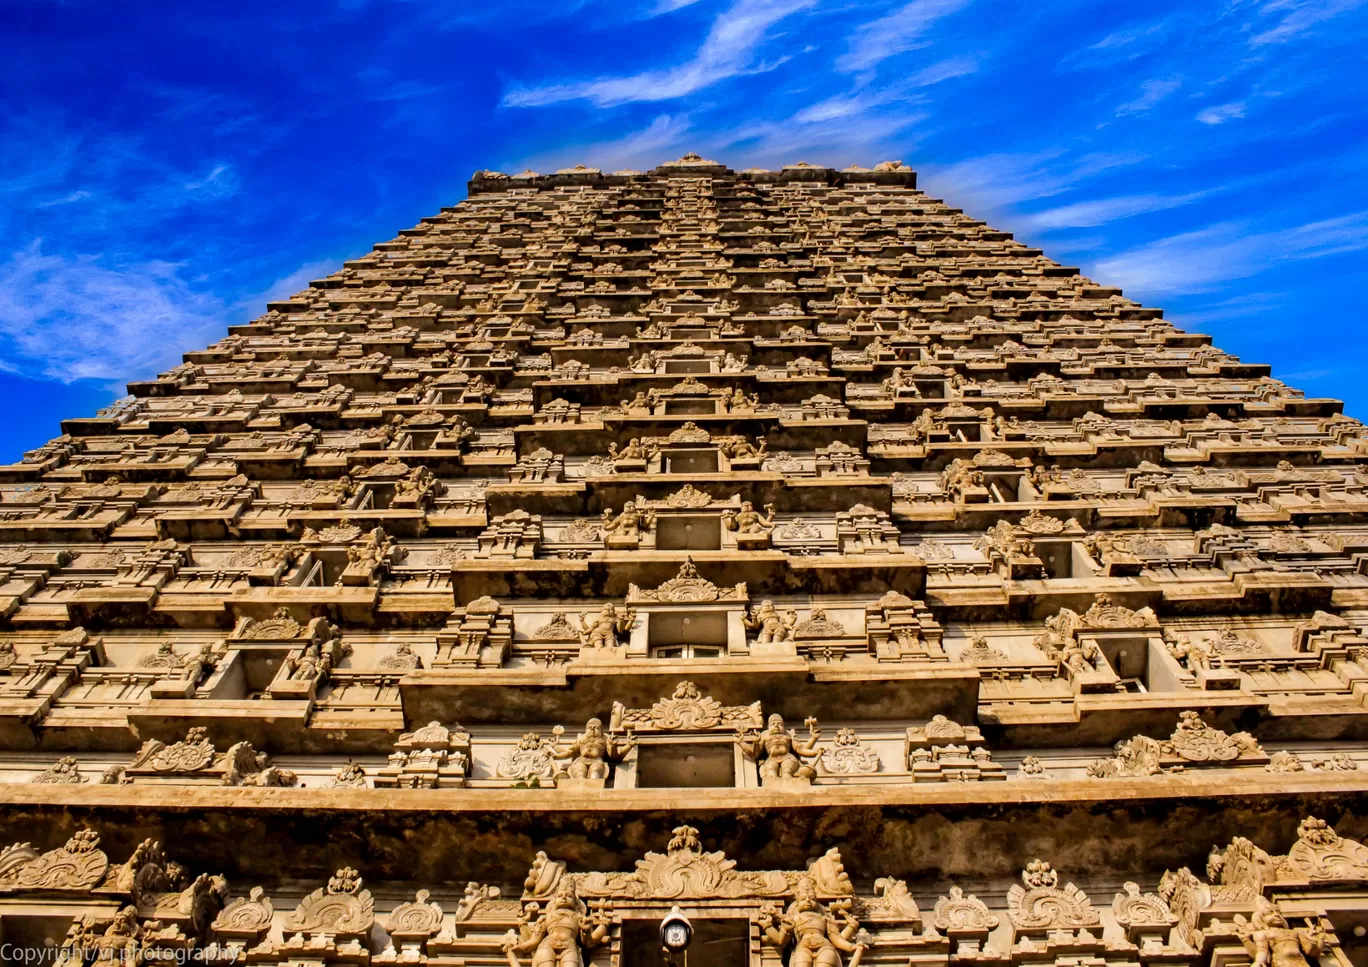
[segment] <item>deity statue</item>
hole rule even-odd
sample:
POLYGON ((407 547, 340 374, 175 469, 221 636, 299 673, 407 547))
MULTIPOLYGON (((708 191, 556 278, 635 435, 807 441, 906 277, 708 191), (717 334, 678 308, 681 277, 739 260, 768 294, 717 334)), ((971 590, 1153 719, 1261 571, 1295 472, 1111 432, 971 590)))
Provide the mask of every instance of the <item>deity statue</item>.
POLYGON ((320 670, 327 671, 325 661, 321 656, 319 645, 315 642, 310 642, 299 657, 291 660, 291 665, 288 676, 292 680, 308 681, 319 677, 320 670))
POLYGON ((730 460, 758 460, 765 457, 767 442, 762 438, 758 446, 744 439, 739 439, 729 445, 724 447, 724 451, 730 460))
POLYGON ((1176 641, 1168 643, 1170 654, 1190 671, 1209 670, 1212 664, 1212 651, 1209 644, 1205 641, 1200 639, 1195 641, 1186 635, 1178 635, 1176 641))
POLYGON ((773 528, 775 521, 773 504, 765 504, 765 516, 754 510, 753 503, 749 501, 743 501, 739 511, 725 511, 722 518, 725 527, 742 535, 757 535, 767 533, 773 528))
POLYGON ((824 909, 816 897, 815 886, 811 876, 801 876, 795 887, 795 899, 782 914, 774 906, 761 911, 760 925, 765 940, 782 951, 791 942, 793 946, 788 963, 789 967, 842 967, 841 952, 851 954, 847 967, 857 967, 868 945, 853 941, 860 925, 850 911, 848 900, 840 908, 838 917, 824 909))
POLYGON ((1236 929, 1246 949, 1254 958, 1252 967, 1309 967, 1308 957, 1317 958, 1328 944, 1328 938, 1318 919, 1310 927, 1296 928, 1290 926, 1276 903, 1258 896, 1251 921, 1246 924, 1241 916, 1236 916, 1236 929))
POLYGON ((584 967, 583 948, 592 948, 605 943, 611 926, 611 917, 605 902, 600 902, 591 913, 577 895, 573 880, 566 876, 536 922, 520 924, 521 937, 510 930, 502 945, 510 967, 522 967, 517 955, 532 952, 532 967, 584 967))
POLYGON ((794 611, 780 612, 770 600, 764 600, 743 621, 744 628, 757 631, 757 644, 769 644, 790 640, 798 617, 794 611))
POLYGON ((631 438, 626 446, 621 451, 617 449, 616 443, 610 442, 608 450, 609 459, 615 462, 624 461, 639 461, 647 459, 646 449, 641 445, 639 438, 631 438))
POLYGON ((602 516, 602 528, 605 535, 611 534, 627 540, 638 540, 642 530, 647 529, 655 522, 655 512, 650 510, 638 510, 635 501, 629 500, 624 505, 623 509, 615 518, 609 510, 604 510, 602 516))
POLYGON ((742 388, 737 387, 730 396, 724 396, 724 404, 731 412, 753 410, 759 405, 760 400, 758 394, 747 395, 742 388))
POLYGON ((921 396, 918 388, 913 380, 905 374, 901 367, 896 367, 890 377, 884 379, 881 384, 881 389, 884 394, 895 397, 900 395, 921 396))
POLYGON ((611 733, 604 733, 601 720, 597 718, 590 718, 585 726, 585 730, 567 747, 560 747, 559 740, 564 731, 559 726, 553 732, 557 743, 551 753, 553 758, 571 760, 565 772, 572 779, 608 779, 612 762, 623 758, 636 744, 635 738, 629 731, 625 739, 619 740, 611 733))
POLYGON ((771 714, 765 731, 757 733, 744 729, 738 730, 737 739, 743 752, 759 762, 759 773, 762 779, 787 778, 812 779, 816 774, 815 768, 803 763, 804 758, 814 758, 819 755, 816 746, 821 734, 814 718, 808 718, 805 723, 809 732, 808 740, 799 743, 793 730, 787 730, 781 714, 771 714))
POLYGON ((636 618, 636 609, 625 608, 620 611, 611 603, 604 603, 597 617, 591 622, 587 621, 589 615, 583 613, 579 615, 581 646, 588 648, 607 648, 616 647, 618 643, 618 635, 629 632, 636 618))

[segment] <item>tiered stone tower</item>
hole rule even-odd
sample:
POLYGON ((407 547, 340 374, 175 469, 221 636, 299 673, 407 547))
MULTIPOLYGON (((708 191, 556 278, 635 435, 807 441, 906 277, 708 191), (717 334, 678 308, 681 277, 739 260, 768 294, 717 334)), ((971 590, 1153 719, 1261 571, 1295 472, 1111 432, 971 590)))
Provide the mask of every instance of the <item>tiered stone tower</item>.
POLYGON ((0 836, 0 940, 75 966, 97 954, 287 966, 396 963, 483 967, 644 967, 661 963, 657 924, 674 905, 693 920, 694 961, 734 967, 1237 965, 1364 964, 1368 871, 1368 791, 1368 439, 1335 400, 1311 399, 1106 287, 919 191, 906 166, 733 171, 691 154, 647 172, 477 173, 468 200, 426 219, 173 368, 0 473, 0 836))

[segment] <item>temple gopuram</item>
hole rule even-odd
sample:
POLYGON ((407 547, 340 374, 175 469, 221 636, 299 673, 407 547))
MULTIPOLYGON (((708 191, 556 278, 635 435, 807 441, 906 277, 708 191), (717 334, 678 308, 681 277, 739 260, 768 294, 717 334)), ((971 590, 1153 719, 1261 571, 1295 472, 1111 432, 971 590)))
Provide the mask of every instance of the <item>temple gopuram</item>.
POLYGON ((200 963, 301 967, 858 967, 1365 967, 1368 959, 1368 443, 1365 426, 1109 288, 920 191, 908 166, 743 170, 689 155, 647 172, 476 173, 465 200, 406 229, 165 373, 0 470, 0 956, 6 964, 200 963))

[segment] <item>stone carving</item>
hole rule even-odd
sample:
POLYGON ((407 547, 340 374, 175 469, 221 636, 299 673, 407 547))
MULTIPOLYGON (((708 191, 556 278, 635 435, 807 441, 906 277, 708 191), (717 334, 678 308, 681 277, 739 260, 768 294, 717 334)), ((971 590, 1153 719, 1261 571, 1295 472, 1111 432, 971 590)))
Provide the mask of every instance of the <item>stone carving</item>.
POLYGON ((588 896, 605 896, 624 899, 664 899, 770 897, 786 894, 791 890, 790 880, 781 871, 744 872, 735 870, 736 864, 721 852, 704 852, 698 837, 698 830, 688 825, 674 828, 666 854, 648 852, 631 873, 586 873, 580 882, 581 893, 588 896))
POLYGON ((439 932, 443 922, 443 910, 436 902, 429 902, 431 894, 426 890, 418 890, 413 901, 406 902, 396 907, 381 924, 394 941, 420 941, 439 932))
POLYGON ((774 504, 766 504, 764 516, 756 511, 751 501, 742 501, 739 510, 735 511, 728 510, 723 512, 722 517, 723 526, 728 530, 734 532, 740 537, 768 536, 775 526, 774 504))
POLYGON ((970 645, 961 652, 960 661, 975 665, 999 663, 1007 660, 1005 654, 999 650, 991 647, 986 638, 980 635, 976 635, 971 638, 970 645))
POLYGON ((255 942, 260 940, 269 929, 274 918, 274 907, 261 886, 254 886, 247 897, 238 897, 232 900, 221 910, 212 923, 212 929, 221 938, 255 942))
POLYGON ((731 588, 721 588, 701 576, 691 559, 686 559, 675 578, 669 579, 654 590, 644 590, 634 584, 630 584, 627 597, 628 603, 645 602, 680 603, 726 601, 745 601, 747 596, 745 583, 740 583, 731 588))
POLYGON ((1298 827, 1298 842, 1290 849, 1286 858, 1287 865, 1298 874, 1311 881, 1326 880, 1368 880, 1368 848, 1355 841, 1342 838, 1325 821, 1312 817, 1306 817, 1298 827))
POLYGON ((1015 885, 1009 890, 1007 900, 1009 918, 1017 931, 1042 931, 1100 926, 1100 919, 1089 898, 1071 882, 1062 889, 1058 887, 1058 875, 1046 861, 1032 860, 1022 873, 1023 884, 1015 885))
POLYGON ((550 754, 557 760, 569 760, 565 771, 570 779, 605 781, 609 776, 613 763, 619 761, 636 746, 636 741, 631 732, 627 732, 625 739, 618 739, 612 732, 604 733, 601 720, 592 717, 586 724, 584 730, 567 746, 560 746, 560 738, 565 732, 559 725, 554 729, 555 745, 550 754))
POLYGON ((1148 607, 1135 611, 1113 602, 1109 595, 1099 594, 1086 612, 1081 616, 1082 626, 1090 628, 1138 628, 1157 625, 1157 619, 1153 611, 1148 607))
POLYGON ((289 610, 285 608, 278 608, 271 619, 254 622, 249 619, 239 631, 237 636, 255 640, 268 640, 291 639, 299 637, 305 628, 291 618, 289 610))
POLYGON ((349 760, 323 785, 327 788, 363 788, 367 787, 366 773, 364 769, 353 761, 349 760))
POLYGON ((1280 750, 1271 755, 1269 761, 1264 767, 1266 771, 1274 773, 1284 773, 1301 772, 1305 770, 1305 765, 1295 753, 1287 750, 1280 750))
POLYGON ((792 630, 793 636, 798 639, 830 638, 843 637, 847 634, 845 627, 839 622, 829 619, 825 611, 821 609, 813 609, 808 618, 794 626, 792 630))
POLYGON ((798 518, 778 527, 774 534, 784 540, 799 541, 816 541, 821 539, 822 535, 820 529, 810 522, 802 518, 798 518))
POLYGON ((495 774, 500 777, 527 781, 533 779, 550 781, 559 771, 556 761, 556 741, 544 739, 539 733, 529 732, 522 736, 516 746, 503 755, 496 764, 495 774))
POLYGON ((1190 762, 1219 761, 1229 761, 1243 757, 1263 756, 1263 750, 1252 736, 1244 732, 1231 735, 1207 725, 1196 711, 1186 710, 1180 713, 1178 726, 1165 747, 1165 752, 1171 748, 1173 753, 1190 762))
POLYGON ((543 625, 531 633, 530 638, 535 641, 572 641, 580 638, 581 632, 572 626, 564 613, 558 611, 543 625))
POLYGON ((796 612, 790 610, 781 612, 770 600, 764 600, 743 619, 744 627, 757 633, 756 640, 758 644, 771 644, 791 640, 794 636, 797 619, 796 612))
POLYGON ((0 888, 7 887, 32 890, 59 890, 74 891, 90 889, 100 883, 109 869, 108 857, 99 848, 100 836, 94 831, 85 827, 76 833, 61 847, 38 855, 26 844, 17 844, 7 848, 0 856, 0 888))
POLYGON ((610 726, 613 731, 623 729, 671 731, 722 728, 756 728, 762 724, 760 703, 756 702, 749 706, 725 706, 710 697, 704 696, 692 681, 680 681, 669 698, 663 698, 647 709, 628 709, 619 702, 614 702, 610 726))
POLYGON ((573 879, 564 878, 538 919, 522 919, 517 932, 510 931, 502 945, 512 967, 522 967, 517 955, 531 953, 531 967, 584 967, 584 950, 599 946, 606 941, 611 924, 610 909, 606 901, 600 901, 591 910, 578 896, 573 879))
POLYGON ((376 788, 432 788, 462 786, 468 770, 470 759, 470 734, 457 725, 449 729, 436 720, 414 731, 401 734, 397 741, 385 767, 376 774, 373 781, 376 788))
POLYGON ((423 667, 419 656, 412 651, 411 643, 402 640, 396 647, 394 651, 380 660, 379 667, 385 669, 406 670, 423 667))
POLYGON ((361 941, 368 935, 374 922, 374 904, 370 891, 362 888, 362 879, 354 868, 339 869, 324 888, 317 889, 307 896, 285 921, 284 930, 288 933, 298 933, 308 938, 361 941))
POLYGON ((845 967, 859 967, 860 960, 868 948, 866 943, 853 941, 860 926, 847 903, 832 904, 830 911, 817 900, 815 881, 809 876, 801 876, 794 888, 795 899, 782 913, 774 906, 762 908, 759 923, 764 941, 782 951, 792 945, 789 961, 790 967, 842 967, 841 953, 850 954, 845 967))
POLYGON ((820 773, 834 775, 860 775, 878 773, 880 766, 879 756, 875 750, 862 742, 853 728, 839 728, 833 744, 822 749, 817 760, 820 773))
POLYGON ((1017 779, 1047 779, 1047 769, 1042 760, 1035 756, 1029 754, 1019 763, 1017 771, 1017 779))
POLYGON ((1007 777, 1000 763, 994 762, 979 729, 974 726, 962 726, 941 715, 935 715, 924 727, 908 727, 905 734, 904 745, 907 767, 916 782, 926 782, 1003 780, 1007 777))
POLYGON ((596 617, 591 622, 587 614, 580 614, 578 636, 582 647, 591 649, 600 648, 615 648, 618 644, 620 635, 629 633, 635 623, 637 614, 636 609, 628 608, 620 610, 610 603, 605 603, 596 617))
POLYGON ((638 543, 644 531, 648 530, 654 525, 656 516, 653 510, 638 510, 638 502, 630 500, 625 503, 622 511, 615 516, 608 510, 603 511, 600 528, 607 546, 611 548, 621 545, 635 547, 638 543))
POLYGON ((905 881, 890 877, 881 877, 874 880, 874 895, 862 903, 866 919, 886 921, 899 921, 920 924, 921 918, 920 910, 905 881))
POLYGON ((78 762, 76 758, 68 756, 60 759, 42 773, 29 781, 36 784, 78 784, 87 782, 86 778, 81 775, 78 762))
POLYGON ((941 896, 937 901, 933 910, 933 927, 952 936, 958 933, 968 932, 985 934, 999 925, 999 920, 982 901, 971 895, 966 896, 959 886, 951 886, 948 896, 941 896))
MULTIPOLYGON (((1133 777, 1155 775, 1170 770, 1163 764, 1167 760, 1177 760, 1183 763, 1222 763, 1240 760, 1267 761, 1267 756, 1252 735, 1243 732, 1232 735, 1208 726, 1194 710, 1180 711, 1178 727, 1167 741, 1160 741, 1142 735, 1117 743, 1114 758, 1096 761, 1089 766, 1089 775, 1097 778, 1114 777, 1133 777)), ((1280 760, 1280 767, 1287 768, 1285 760, 1280 760)))
POLYGON ((1179 939, 1191 949, 1201 949, 1203 944, 1203 934, 1199 926, 1202 911, 1211 905, 1212 900, 1210 887, 1200 882, 1188 868, 1184 867, 1176 871, 1166 871, 1161 879, 1158 892, 1178 921, 1176 932, 1179 939))
POLYGON ((154 738, 145 742, 131 763, 124 768, 123 777, 134 782, 161 777, 198 775, 206 779, 217 779, 224 785, 295 786, 299 779, 293 772, 270 765, 270 755, 257 752, 248 741, 240 742, 219 753, 203 727, 192 727, 181 741, 168 745, 154 738))
POLYGON ((1235 914, 1235 929, 1244 946, 1253 958, 1253 967, 1309 967, 1308 957, 1317 959, 1330 941, 1318 918, 1314 919, 1308 927, 1291 927, 1278 905, 1264 897, 1255 897, 1253 914, 1248 922, 1241 914, 1235 914))
POLYGON ((596 543, 603 540, 604 530, 602 523, 593 521, 586 518, 576 518, 567 527, 562 530, 560 537, 561 541, 575 543, 596 543))
POLYGON ((1113 914, 1119 924, 1126 928, 1135 925, 1149 925, 1166 926, 1171 925, 1176 921, 1168 906, 1160 896, 1150 893, 1142 893, 1139 886, 1135 882, 1127 881, 1123 887, 1124 892, 1116 894, 1112 903, 1113 914))
POLYGON ((821 735, 814 718, 807 719, 808 739, 799 742, 794 731, 786 729, 782 716, 773 714, 768 717, 766 730, 758 732, 745 729, 739 730, 736 739, 744 754, 759 763, 760 779, 800 779, 809 780, 817 775, 815 768, 802 761, 818 757, 816 744, 821 735))

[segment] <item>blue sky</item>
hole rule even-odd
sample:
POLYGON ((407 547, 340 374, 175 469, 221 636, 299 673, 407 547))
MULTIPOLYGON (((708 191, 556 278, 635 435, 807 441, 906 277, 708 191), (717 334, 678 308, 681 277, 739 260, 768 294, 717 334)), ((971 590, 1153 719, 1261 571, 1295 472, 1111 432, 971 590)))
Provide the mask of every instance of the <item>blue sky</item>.
POLYGON ((1360 375, 1368 334, 1359 321, 1368 284, 1368 69, 1368 0, 1238 0, 1020 3, 995 0, 541 0, 527 3, 358 0, 257 4, 6 0, 0 48, 0 332, 1 460, 54 436, 60 417, 88 413, 118 396, 125 381, 149 376, 264 310, 265 299, 296 289, 462 195, 475 168, 646 167, 692 149, 738 168, 803 160, 840 166, 898 158, 919 170, 923 187, 1147 303, 1312 394, 1344 398, 1351 415, 1368 416, 1368 391, 1360 375))

